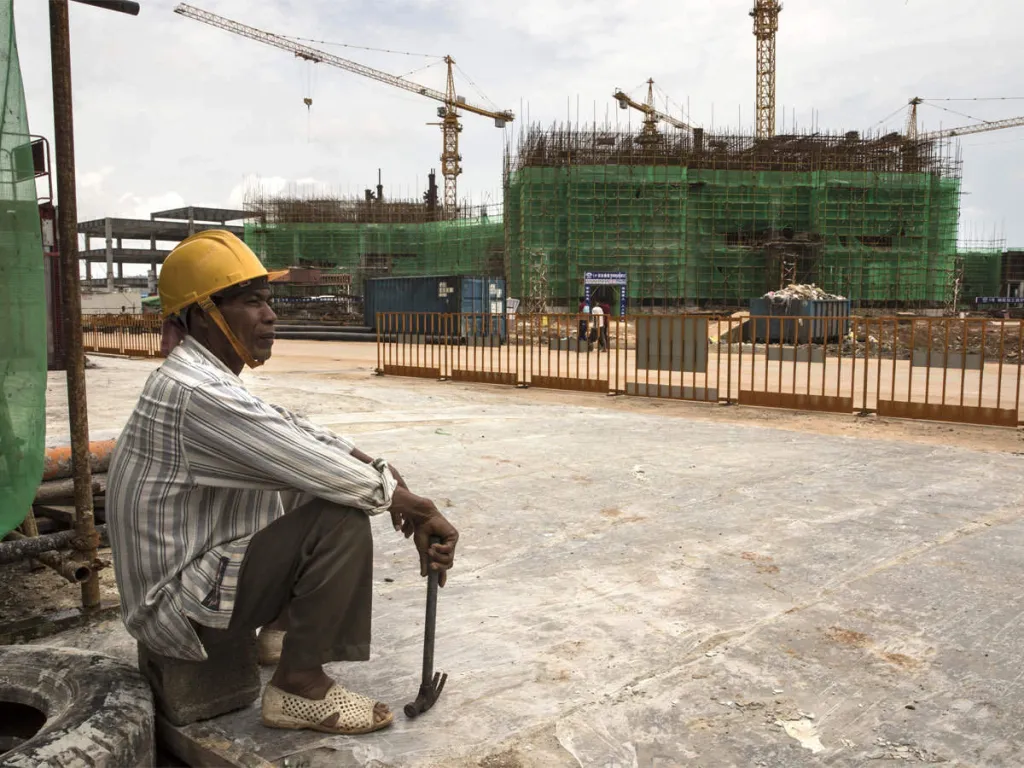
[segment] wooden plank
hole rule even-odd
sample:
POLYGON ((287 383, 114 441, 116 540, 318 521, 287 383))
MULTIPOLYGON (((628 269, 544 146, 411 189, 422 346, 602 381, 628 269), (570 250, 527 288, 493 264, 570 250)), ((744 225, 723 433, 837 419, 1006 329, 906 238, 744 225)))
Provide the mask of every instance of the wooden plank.
POLYGON ((517 376, 515 373, 488 371, 475 371, 454 369, 451 375, 451 379, 455 381, 490 384, 496 384, 513 386, 517 386, 517 376))
POLYGON ((1018 424, 1018 414, 1016 410, 990 407, 964 406, 957 405, 886 400, 878 400, 877 411, 879 416, 972 424, 1016 428, 1018 424))
POLYGON ((565 378, 553 376, 544 376, 533 374, 528 385, 535 387, 563 390, 569 390, 600 393, 609 393, 609 381, 601 379, 565 378))
POLYGON ((853 413, 853 398, 770 392, 740 389, 738 402, 743 405, 823 412, 853 413))
POLYGON ((162 747, 188 765, 206 768, 273 768, 274 764, 265 760, 254 752, 242 749, 227 735, 209 721, 195 723, 180 727, 174 726, 158 713, 156 717, 156 734, 158 742, 162 747))

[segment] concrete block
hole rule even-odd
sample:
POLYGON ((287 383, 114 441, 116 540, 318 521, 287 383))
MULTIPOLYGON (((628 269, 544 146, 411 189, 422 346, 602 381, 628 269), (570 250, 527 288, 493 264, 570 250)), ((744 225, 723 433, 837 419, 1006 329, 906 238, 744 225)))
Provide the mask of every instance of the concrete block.
MULTIPOLYGON (((932 350, 930 358, 930 367, 937 368, 945 367, 951 370, 982 370, 982 357, 980 353, 967 353, 966 358, 966 365, 962 353, 949 351, 944 354, 942 350, 932 350)), ((929 367, 928 349, 914 349, 912 357, 912 366, 919 367, 929 367)))
POLYGON ((637 382, 626 382, 625 391, 627 395, 636 396, 679 399, 693 401, 717 403, 719 398, 718 389, 713 387, 709 388, 673 385, 663 384, 659 385, 653 381, 649 384, 644 381, 637 382))
POLYGON ((668 371, 706 372, 708 361, 708 318, 668 316, 637 317, 636 324, 636 352, 637 368, 668 371))
POLYGON ((498 347, 502 346, 503 340, 502 336, 498 334, 477 334, 464 337, 464 345, 470 347, 498 347))
POLYGON ((588 352, 598 346, 589 342, 585 339, 574 338, 552 339, 549 343, 549 348, 554 351, 565 351, 588 352))
POLYGON ((261 685, 255 632, 234 633, 201 628, 200 635, 209 658, 203 662, 188 661, 166 657, 152 652, 141 644, 138 645, 139 668, 152 687, 157 708, 172 725, 181 726, 214 717, 249 706, 259 697, 261 685))
POLYGON ((795 357, 796 362, 806 362, 823 363, 825 358, 824 350, 820 347, 814 347, 809 350, 807 346, 800 346, 795 348, 791 345, 787 345, 780 347, 777 345, 768 346, 767 360, 772 361, 776 361, 780 360, 784 361, 793 362, 795 357))

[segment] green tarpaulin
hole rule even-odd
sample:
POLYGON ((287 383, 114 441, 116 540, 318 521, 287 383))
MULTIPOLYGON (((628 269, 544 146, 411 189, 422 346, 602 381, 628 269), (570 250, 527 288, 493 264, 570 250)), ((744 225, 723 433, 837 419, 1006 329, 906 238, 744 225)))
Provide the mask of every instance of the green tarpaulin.
POLYGON ((24 520, 42 476, 45 432, 45 402, 47 355, 43 255, 35 185, 30 159, 28 122, 14 29, 13 0, 0 0, 0 157, 0 535, 6 534, 24 520))

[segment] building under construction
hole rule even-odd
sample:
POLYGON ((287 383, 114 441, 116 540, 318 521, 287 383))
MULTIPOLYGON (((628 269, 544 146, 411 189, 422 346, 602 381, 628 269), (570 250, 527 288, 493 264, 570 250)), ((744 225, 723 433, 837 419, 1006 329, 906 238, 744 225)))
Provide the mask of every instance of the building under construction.
POLYGON ((478 274, 503 275, 505 267, 503 223, 499 206, 464 205, 455 216, 446 217, 438 199, 438 192, 433 172, 423 200, 385 200, 381 183, 375 191, 367 189, 362 200, 318 193, 268 195, 258 188, 248 191, 245 206, 252 217, 245 226, 245 239, 271 269, 301 266, 339 268, 353 275, 352 290, 358 296, 366 279, 388 276, 478 274))
MULTIPOLYGON (((533 127, 523 133, 508 163, 505 205, 510 295, 534 296, 553 306, 572 305, 582 293, 585 272, 625 273, 632 306, 744 306, 749 299, 791 283, 813 283, 862 305, 940 306, 949 303, 958 269, 977 272, 971 253, 958 259, 957 244, 961 165, 958 149, 947 141, 911 141, 900 135, 791 135, 760 139, 743 135, 705 134, 701 129, 654 134, 568 127, 545 130, 533 127)), ((999 273, 996 265, 990 287, 980 278, 970 287, 981 295, 998 290, 999 273)))
POLYGON ((294 193, 272 196, 251 190, 245 206, 254 217, 246 227, 246 239, 271 267, 310 266, 341 268, 351 273, 356 295, 367 277, 437 274, 489 274, 508 278, 511 296, 529 300, 527 307, 572 307, 582 293, 586 272, 624 273, 632 310, 654 307, 743 307, 752 298, 792 283, 814 283, 861 306, 948 307, 1000 292, 1000 256, 994 247, 957 252, 961 162, 957 146, 949 140, 910 140, 900 134, 787 135, 768 139, 693 131, 642 132, 565 126, 549 130, 531 127, 506 154, 504 206, 464 206, 447 219, 433 180, 422 200, 385 200, 382 185, 357 199, 294 193))

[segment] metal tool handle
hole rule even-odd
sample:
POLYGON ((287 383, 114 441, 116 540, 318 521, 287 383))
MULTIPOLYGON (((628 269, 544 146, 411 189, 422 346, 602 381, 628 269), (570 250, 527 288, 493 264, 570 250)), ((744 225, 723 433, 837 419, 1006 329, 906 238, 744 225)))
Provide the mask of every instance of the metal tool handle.
MULTIPOLYGON (((430 568, 430 562, 428 557, 428 571, 427 598, 425 618, 424 643, 422 681, 424 685, 430 684, 433 678, 434 650, 437 599, 439 581, 439 572, 430 568)), ((441 537, 431 535, 428 546, 442 542, 441 537)))

